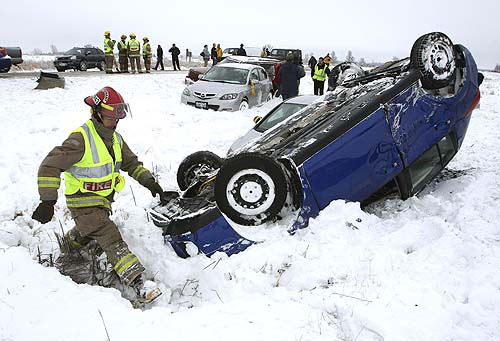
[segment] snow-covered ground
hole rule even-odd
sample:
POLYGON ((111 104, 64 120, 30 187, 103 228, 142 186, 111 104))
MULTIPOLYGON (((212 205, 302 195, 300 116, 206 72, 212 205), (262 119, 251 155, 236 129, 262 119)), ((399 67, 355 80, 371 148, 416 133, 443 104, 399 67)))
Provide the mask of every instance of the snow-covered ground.
MULTIPOLYGON (((176 188, 176 169, 181 160, 193 151, 210 150, 223 156, 233 141, 251 127, 253 116, 263 114, 279 102, 277 98, 259 108, 233 113, 197 110, 180 104, 184 73, 156 73, 147 75, 98 75, 91 77, 67 77, 65 89, 34 91, 34 79, 20 78, 0 79, 1 126, 0 135, 0 340, 108 340, 132 340, 470 340, 500 340, 500 221, 500 170, 500 74, 486 73, 480 109, 475 109, 464 145, 448 168, 465 171, 461 177, 433 183, 418 196, 405 201, 389 199, 364 212, 357 203, 334 202, 305 228, 292 237, 277 225, 270 228, 267 241, 229 258, 222 254, 181 259, 162 240, 161 231, 148 221, 146 212, 155 202, 149 191, 128 178, 126 189, 116 197, 113 218, 132 249, 159 283, 165 294, 148 311, 137 310, 114 289, 76 284, 53 268, 39 265, 36 258, 39 249, 45 254, 58 252, 53 232, 73 227, 62 193, 56 206, 56 217, 44 226, 30 218, 38 202, 37 171, 40 162, 52 147, 61 143, 74 128, 80 126, 91 114, 82 99, 108 84, 118 90, 131 105, 133 116, 120 121, 118 130, 148 168, 156 172, 164 189, 176 188)), ((301 82, 301 94, 312 93, 312 81, 307 77, 301 82)))

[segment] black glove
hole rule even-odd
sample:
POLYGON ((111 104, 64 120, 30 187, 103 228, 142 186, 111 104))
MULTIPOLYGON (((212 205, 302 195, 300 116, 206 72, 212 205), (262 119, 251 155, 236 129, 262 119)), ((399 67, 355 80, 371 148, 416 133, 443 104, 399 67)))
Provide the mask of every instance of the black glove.
POLYGON ((157 197, 156 196, 158 193, 161 197, 161 193, 163 193, 163 190, 159 184, 155 182, 155 183, 151 184, 153 185, 148 186, 149 191, 150 190, 153 197, 157 197))
POLYGON ((55 201, 42 201, 38 206, 33 213, 32 218, 44 224, 50 221, 52 218, 54 214, 54 207, 55 201))

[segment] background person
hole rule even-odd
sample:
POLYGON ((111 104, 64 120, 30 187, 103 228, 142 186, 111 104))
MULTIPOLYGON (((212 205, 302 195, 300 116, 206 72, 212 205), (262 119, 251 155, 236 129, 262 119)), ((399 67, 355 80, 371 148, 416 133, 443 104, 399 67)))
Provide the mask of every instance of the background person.
POLYGON ((152 52, 151 45, 150 45, 148 37, 143 37, 143 47, 142 51, 145 68, 145 72, 150 74, 151 64, 152 52))
POLYGON ((180 51, 178 47, 177 48, 175 44, 172 44, 172 46, 169 50, 169 51, 171 54, 174 71, 179 70, 180 70, 179 59, 180 51))
POLYGON ((140 56, 140 42, 134 38, 136 38, 136 37, 135 33, 131 33, 129 36, 130 38, 127 45, 129 60, 130 58, 130 62, 132 73, 135 73, 137 68, 137 72, 142 73, 141 67, 140 56))
POLYGON ((282 64, 279 70, 280 88, 281 95, 284 101, 285 100, 299 95, 299 79, 305 76, 305 72, 302 66, 294 63, 294 56, 291 52, 286 55, 286 63, 282 64))
POLYGON ((120 72, 123 73, 128 73, 128 57, 127 44, 126 40, 127 36, 123 34, 121 35, 121 39, 118 43, 117 46, 119 53, 119 60, 120 72))
POLYGON ((320 57, 317 64, 315 66, 313 70, 313 77, 314 87, 314 95, 323 95, 324 91, 324 85, 326 78, 330 75, 330 71, 323 58, 321 57, 320 57))
POLYGON ((104 35, 104 39, 103 46, 104 44, 105 64, 106 64, 105 71, 107 73, 113 73, 113 65, 115 60, 114 57, 114 53, 113 53, 115 41, 110 39, 110 32, 105 30, 104 35))
POLYGON ((154 66, 154 70, 157 70, 159 65, 161 66, 161 70, 164 70, 163 57, 163 50, 161 46, 159 45, 158 44, 157 51, 157 62, 155 68, 154 66))
POLYGON ((208 66, 208 62, 211 56, 211 54, 208 49, 208 45, 204 45, 204 49, 203 50, 200 54, 202 56, 204 63, 204 67, 206 67, 208 66))

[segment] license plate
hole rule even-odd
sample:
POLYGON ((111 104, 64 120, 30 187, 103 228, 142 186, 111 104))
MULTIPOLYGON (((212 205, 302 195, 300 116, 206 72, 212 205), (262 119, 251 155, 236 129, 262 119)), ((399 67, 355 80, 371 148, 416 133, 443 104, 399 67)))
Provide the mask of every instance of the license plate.
POLYGON ((206 102, 202 102, 196 101, 195 103, 195 107, 198 108, 207 109, 208 107, 208 103, 206 102))

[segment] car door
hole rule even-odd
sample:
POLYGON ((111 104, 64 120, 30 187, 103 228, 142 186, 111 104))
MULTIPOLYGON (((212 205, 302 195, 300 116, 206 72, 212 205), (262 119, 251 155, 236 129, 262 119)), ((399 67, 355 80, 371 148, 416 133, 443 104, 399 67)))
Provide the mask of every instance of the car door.
POLYGON ((258 70, 259 69, 255 68, 251 70, 250 75, 250 80, 249 84, 250 90, 249 100, 249 104, 251 107, 260 104, 262 101, 262 84, 260 81, 258 70))
POLYGON ((266 101, 268 94, 272 92, 271 91, 272 84, 267 75, 266 71, 262 69, 258 69, 260 84, 261 82, 262 96, 262 101, 266 101))
POLYGON ((414 84, 397 96, 385 106, 387 117, 394 139, 406 166, 410 165, 420 156, 445 135, 448 134, 451 125, 453 125, 455 117, 454 112, 446 98, 429 95, 422 90, 418 83, 414 84))

